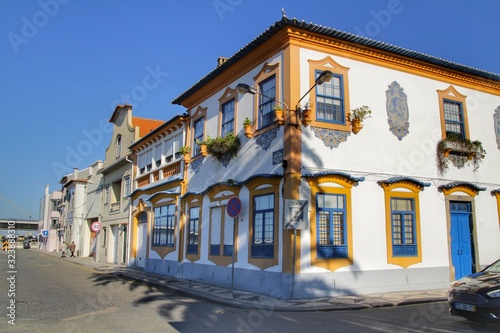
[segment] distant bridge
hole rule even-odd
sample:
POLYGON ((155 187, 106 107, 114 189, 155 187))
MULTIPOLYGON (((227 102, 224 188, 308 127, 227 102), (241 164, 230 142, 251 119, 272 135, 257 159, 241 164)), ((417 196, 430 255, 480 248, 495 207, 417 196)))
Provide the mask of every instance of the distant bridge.
POLYGON ((0 219, 0 237, 5 236, 9 233, 9 229, 14 230, 16 237, 21 236, 32 236, 36 238, 38 233, 38 221, 30 220, 6 219, 0 219))

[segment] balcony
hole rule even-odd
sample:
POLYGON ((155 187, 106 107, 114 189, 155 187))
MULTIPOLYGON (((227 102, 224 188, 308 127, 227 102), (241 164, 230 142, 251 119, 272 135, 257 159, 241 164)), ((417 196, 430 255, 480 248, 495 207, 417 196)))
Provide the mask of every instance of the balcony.
POLYGON ((116 212, 120 211, 121 203, 119 202, 115 202, 110 205, 110 212, 116 212))

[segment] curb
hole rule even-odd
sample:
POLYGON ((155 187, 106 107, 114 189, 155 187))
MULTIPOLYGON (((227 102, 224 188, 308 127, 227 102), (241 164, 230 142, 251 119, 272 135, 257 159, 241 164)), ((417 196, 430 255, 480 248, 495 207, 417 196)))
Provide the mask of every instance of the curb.
MULTIPOLYGON (((236 300, 219 296, 205 292, 201 292, 193 289, 177 286, 169 282, 178 280, 168 276, 162 276, 152 277, 141 271, 137 271, 126 267, 97 267, 91 262, 83 262, 80 260, 64 260, 103 273, 111 274, 119 278, 131 281, 135 281, 153 286, 161 290, 178 295, 191 297, 230 307, 257 311, 294 312, 324 312, 354 310, 360 310, 422 304, 429 303, 443 302, 447 301, 447 297, 432 296, 402 300, 394 300, 374 299, 361 304, 344 303, 342 302, 335 303, 333 302, 328 305, 322 304, 315 305, 313 301, 307 304, 296 306, 291 305, 285 306, 279 304, 288 301, 284 300, 274 299, 270 297, 259 302, 255 301, 236 300)), ((45 255, 56 257, 56 255, 49 253, 39 252, 45 255)))

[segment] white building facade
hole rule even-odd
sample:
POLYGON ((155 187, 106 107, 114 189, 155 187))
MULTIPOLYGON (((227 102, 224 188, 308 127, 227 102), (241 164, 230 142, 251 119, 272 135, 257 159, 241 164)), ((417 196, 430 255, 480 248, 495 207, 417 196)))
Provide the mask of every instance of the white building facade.
POLYGON ((189 117, 186 144, 191 147, 189 163, 178 190, 149 190, 147 197, 133 199, 136 207, 141 199, 149 214, 137 219, 146 223, 147 238, 136 243, 135 253, 146 255, 145 270, 288 298, 409 290, 444 288, 453 280, 479 270, 500 256, 500 178, 497 170, 500 163, 500 76, 345 33, 284 17, 172 102, 186 107, 189 117), (217 156, 213 149, 206 156, 200 148, 214 138, 225 137, 229 133, 238 138, 237 153, 217 156), (351 116, 365 105, 372 112, 359 129, 351 116), (247 117, 252 123, 251 133, 245 135, 243 123, 247 117), (317 77, 327 73, 328 81, 318 84, 317 77))

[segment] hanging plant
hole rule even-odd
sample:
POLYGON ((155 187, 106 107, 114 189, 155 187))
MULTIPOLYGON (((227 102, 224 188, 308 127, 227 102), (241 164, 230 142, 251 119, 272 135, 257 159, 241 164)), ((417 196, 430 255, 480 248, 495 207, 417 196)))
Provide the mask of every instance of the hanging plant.
POLYGON ((238 136, 236 136, 232 133, 228 133, 223 137, 212 138, 208 135, 206 140, 195 142, 199 145, 206 145, 207 149, 207 153, 213 156, 216 160, 221 161, 228 159, 231 159, 236 156, 240 146, 240 141, 238 136))
POLYGON ((450 158, 449 159, 450 154, 467 158, 467 161, 473 164, 473 171, 475 172, 479 169, 480 164, 486 155, 486 152, 479 140, 471 141, 467 139, 463 139, 457 136, 451 136, 438 142, 436 153, 436 158, 438 170, 441 175, 448 170, 450 158))
POLYGON ((367 118, 371 117, 371 111, 369 107, 365 105, 362 106, 355 109, 351 110, 347 117, 351 124, 353 133, 356 134, 363 128, 363 121, 367 118))

